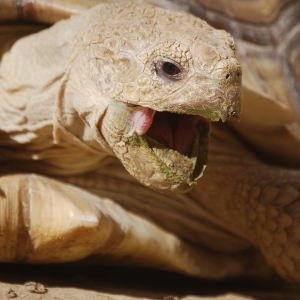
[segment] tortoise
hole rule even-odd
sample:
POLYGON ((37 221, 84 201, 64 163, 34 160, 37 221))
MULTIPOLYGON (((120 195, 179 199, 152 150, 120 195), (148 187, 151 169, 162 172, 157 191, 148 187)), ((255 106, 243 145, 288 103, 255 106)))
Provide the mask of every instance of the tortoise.
POLYGON ((274 269, 285 280, 300 282, 300 230, 299 219, 300 189, 299 78, 299 1, 218 1, 176 2, 180 12, 137 1, 54 1, 18 2, 7 0, 1 2, 0 127, 0 262, 59 263, 78 261, 89 263, 107 263, 165 269, 201 278, 217 279, 251 275, 260 278, 272 278, 274 269), (215 29, 199 18, 188 14, 187 10, 206 19, 218 28, 223 27, 235 36, 237 49, 231 35, 225 31, 215 29))

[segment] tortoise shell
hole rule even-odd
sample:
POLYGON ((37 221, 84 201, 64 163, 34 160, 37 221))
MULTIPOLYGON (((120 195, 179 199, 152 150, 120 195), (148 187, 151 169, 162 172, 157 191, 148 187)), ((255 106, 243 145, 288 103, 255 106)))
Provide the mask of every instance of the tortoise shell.
POLYGON ((300 1, 268 1, 258 0, 249 2, 241 1, 224 1, 216 2, 196 0, 198 1, 190 7, 191 12, 209 22, 213 27, 225 29, 234 36, 239 60, 243 69, 244 107, 243 116, 240 124, 231 124, 234 128, 255 150, 264 160, 274 163, 294 168, 299 166, 299 138, 300 130, 299 126, 300 110, 300 88, 299 67, 300 63, 299 24, 300 1))

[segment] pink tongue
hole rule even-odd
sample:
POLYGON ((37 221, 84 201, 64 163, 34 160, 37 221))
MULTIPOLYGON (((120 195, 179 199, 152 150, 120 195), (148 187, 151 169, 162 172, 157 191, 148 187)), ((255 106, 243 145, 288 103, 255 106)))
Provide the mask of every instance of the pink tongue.
POLYGON ((130 117, 130 121, 131 121, 133 125, 133 129, 138 135, 142 135, 146 133, 150 127, 152 123, 154 115, 155 115, 155 111, 149 108, 139 106, 133 110, 133 112, 130 117))

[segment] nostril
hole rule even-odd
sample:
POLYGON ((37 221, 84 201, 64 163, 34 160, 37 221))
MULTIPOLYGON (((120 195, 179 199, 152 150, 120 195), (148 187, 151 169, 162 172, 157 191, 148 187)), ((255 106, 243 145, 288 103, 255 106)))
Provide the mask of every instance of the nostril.
MULTIPOLYGON (((225 77, 227 81, 231 76, 231 74, 229 73, 227 73, 225 77)), ((241 72, 237 71, 235 75, 237 76, 235 77, 240 77, 241 76, 241 72)))

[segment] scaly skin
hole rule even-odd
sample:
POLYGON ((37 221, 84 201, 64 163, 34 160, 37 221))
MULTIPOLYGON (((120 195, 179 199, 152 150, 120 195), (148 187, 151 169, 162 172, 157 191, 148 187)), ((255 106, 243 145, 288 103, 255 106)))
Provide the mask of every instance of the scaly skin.
POLYGON ((1 108, 0 113, 1 154, 3 161, 1 165, 0 192, 0 261, 43 262, 47 263, 79 260, 88 257, 93 260, 165 268, 199 277, 216 278, 253 274, 262 276, 269 272, 258 251, 252 251, 252 243, 260 248, 267 261, 285 278, 299 281, 297 241, 298 233, 293 209, 299 200, 299 172, 283 170, 261 163, 246 149, 230 131, 221 125, 214 126, 208 167, 203 178, 198 180, 206 163, 208 120, 217 121, 232 116, 239 117, 241 106, 241 69, 234 57, 234 46, 231 37, 223 31, 215 31, 198 19, 190 16, 133 4, 102 6, 58 24, 48 30, 18 41, 2 58, 0 69, 1 108), (146 136, 151 130, 152 117, 159 111, 203 116, 199 119, 186 119, 191 126, 197 123, 199 133, 191 136, 199 141, 199 145, 187 145, 194 149, 190 158, 168 148, 171 142, 168 133, 160 137, 169 141, 158 144, 146 136), (158 65, 165 60, 180 67, 180 78, 175 80, 163 74, 158 65), (111 156, 116 156, 130 173, 145 186, 166 194, 162 195, 145 188, 128 176, 119 164, 111 164, 111 156), (13 174, 17 170, 46 174, 61 179, 57 181, 35 174, 13 174), (200 180, 198 184, 191 192, 181 195, 173 192, 186 192, 200 180))
POLYGON ((261 250, 268 263, 284 278, 295 281, 300 282, 299 247, 299 227, 298 222, 299 214, 298 209, 300 198, 300 171, 284 169, 262 163, 243 145, 237 141, 231 133, 226 130, 220 128, 216 131, 211 143, 208 168, 205 175, 191 195, 198 202, 200 193, 200 203, 208 210, 223 221, 227 229, 230 229, 237 234, 248 239, 261 250), (217 186, 222 186, 222 188, 216 189, 217 186))

